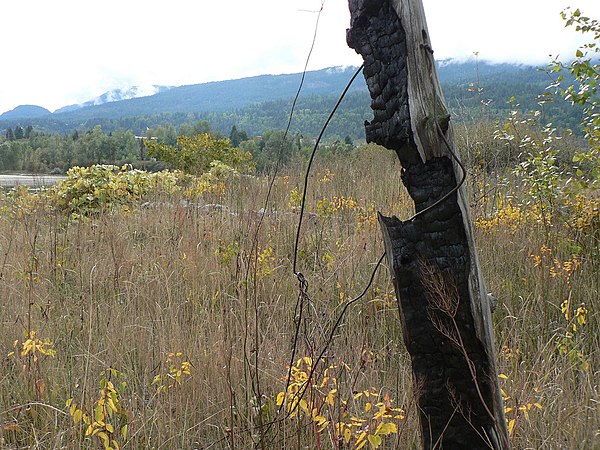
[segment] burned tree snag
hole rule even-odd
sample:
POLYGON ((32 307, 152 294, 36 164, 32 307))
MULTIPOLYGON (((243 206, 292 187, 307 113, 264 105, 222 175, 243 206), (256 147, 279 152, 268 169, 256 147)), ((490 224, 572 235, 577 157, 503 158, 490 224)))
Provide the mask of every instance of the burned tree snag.
POLYGON ((411 356, 415 389, 420 412, 421 432, 425 449, 509 449, 509 442, 495 365, 495 355, 489 301, 479 269, 463 182, 465 174, 455 150, 452 128, 438 79, 421 0, 350 0, 351 26, 347 34, 348 45, 364 57, 364 73, 372 100, 373 120, 365 123, 367 140, 395 151, 402 165, 402 180, 415 204, 415 216, 403 222, 396 217, 380 217, 387 257, 397 296, 405 344, 411 356))

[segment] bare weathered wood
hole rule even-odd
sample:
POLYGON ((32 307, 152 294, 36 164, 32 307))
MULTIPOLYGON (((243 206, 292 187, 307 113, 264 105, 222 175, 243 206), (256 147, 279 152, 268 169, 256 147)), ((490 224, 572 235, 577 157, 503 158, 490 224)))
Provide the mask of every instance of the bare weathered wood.
POLYGON ((367 140, 384 146, 396 152, 402 164, 402 179, 415 204, 416 215, 407 221, 380 216, 388 262, 396 290, 405 344, 411 356, 424 448, 463 449, 509 449, 508 436, 496 371, 490 305, 478 264, 465 189, 462 185, 463 171, 456 153, 450 120, 438 79, 421 0, 349 0, 352 18, 347 37, 349 45, 362 55, 365 63, 364 73, 372 100, 373 120, 365 123, 367 140))

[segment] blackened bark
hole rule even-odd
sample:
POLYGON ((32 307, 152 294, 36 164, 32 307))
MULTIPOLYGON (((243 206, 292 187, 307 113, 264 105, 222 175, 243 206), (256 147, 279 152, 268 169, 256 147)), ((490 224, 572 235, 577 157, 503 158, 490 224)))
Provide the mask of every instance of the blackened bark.
MULTIPOLYGON (((492 392, 488 381, 491 374, 487 355, 481 341, 477 338, 470 308, 468 277, 470 262, 469 250, 463 229, 462 217, 454 196, 411 221, 402 222, 395 217, 389 218, 379 216, 384 231, 389 264, 393 269, 394 281, 402 317, 404 342, 410 354, 420 410, 424 448, 463 449, 489 449, 488 438, 494 430, 494 417, 487 412, 480 395, 488 405, 492 405, 492 392)), ((440 198, 455 186, 451 161, 440 158, 423 165, 418 172, 415 165, 405 172, 403 179, 411 178, 411 182, 421 182, 415 190, 431 193, 431 197, 423 197, 423 205, 433 198, 440 198)))
POLYGON ((347 34, 348 45, 362 55, 364 60, 364 74, 371 97, 371 107, 374 113, 374 119, 370 122, 366 121, 365 126, 367 142, 372 142, 396 151, 404 167, 418 161, 418 153, 413 140, 410 118, 408 98, 408 75, 406 63, 406 35, 398 17, 389 1, 385 0, 375 0, 365 1, 349 0, 352 13, 352 22, 347 34))
POLYGON ((396 151, 403 167, 402 180, 415 204, 416 215, 408 221, 380 216, 389 265, 394 279, 405 343, 411 356, 424 448, 463 449, 509 449, 508 437, 496 376, 489 307, 484 296, 475 253, 461 188, 457 183, 457 159, 448 141, 453 141, 449 122, 436 74, 425 25, 415 28, 414 23, 406 24, 397 9, 405 8, 423 11, 419 0, 350 0, 351 24, 346 40, 364 59, 364 74, 371 96, 374 119, 365 123, 367 140, 396 151), (432 90, 418 99, 410 98, 411 93, 427 91, 430 81, 432 90), (415 67, 415 60, 425 61, 428 67, 415 67), (418 120, 411 116, 411 110, 420 112, 418 120), (417 110, 411 102, 417 102, 422 109, 417 110), (418 58, 411 56, 419 52, 426 52, 418 58), (440 202, 450 191, 452 195, 440 202))

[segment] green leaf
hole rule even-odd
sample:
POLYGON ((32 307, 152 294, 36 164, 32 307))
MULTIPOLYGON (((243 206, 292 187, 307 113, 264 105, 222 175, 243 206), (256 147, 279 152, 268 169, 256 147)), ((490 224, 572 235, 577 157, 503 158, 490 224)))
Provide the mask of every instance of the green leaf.
POLYGON ((380 423, 375 432, 376 435, 391 435, 389 434, 397 433, 397 427, 395 423, 391 422, 388 422, 384 423, 380 423))
POLYGON ((94 420, 97 422, 102 422, 104 419, 105 418, 102 406, 99 404, 98 404, 95 409, 94 414, 94 420))
POLYGON ((367 438, 372 449, 378 449, 382 442, 382 438, 380 436, 376 435, 369 435, 368 438, 367 438))

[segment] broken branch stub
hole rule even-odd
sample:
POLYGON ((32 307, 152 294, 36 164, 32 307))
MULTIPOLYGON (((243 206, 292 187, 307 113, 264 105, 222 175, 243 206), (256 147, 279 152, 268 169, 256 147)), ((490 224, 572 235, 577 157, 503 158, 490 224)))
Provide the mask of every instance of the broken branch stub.
POLYGON ((438 80, 421 0, 350 0, 351 24, 346 40, 364 59, 364 73, 370 93, 374 119, 365 123, 367 141, 376 143, 396 152, 402 165, 402 180, 415 204, 416 215, 404 222, 395 217, 380 217, 387 257, 397 295, 404 340, 411 357, 415 388, 419 406, 422 437, 425 449, 509 449, 509 441, 495 365, 495 354, 489 301, 479 269, 464 186, 464 170, 455 152, 451 123, 438 80))

